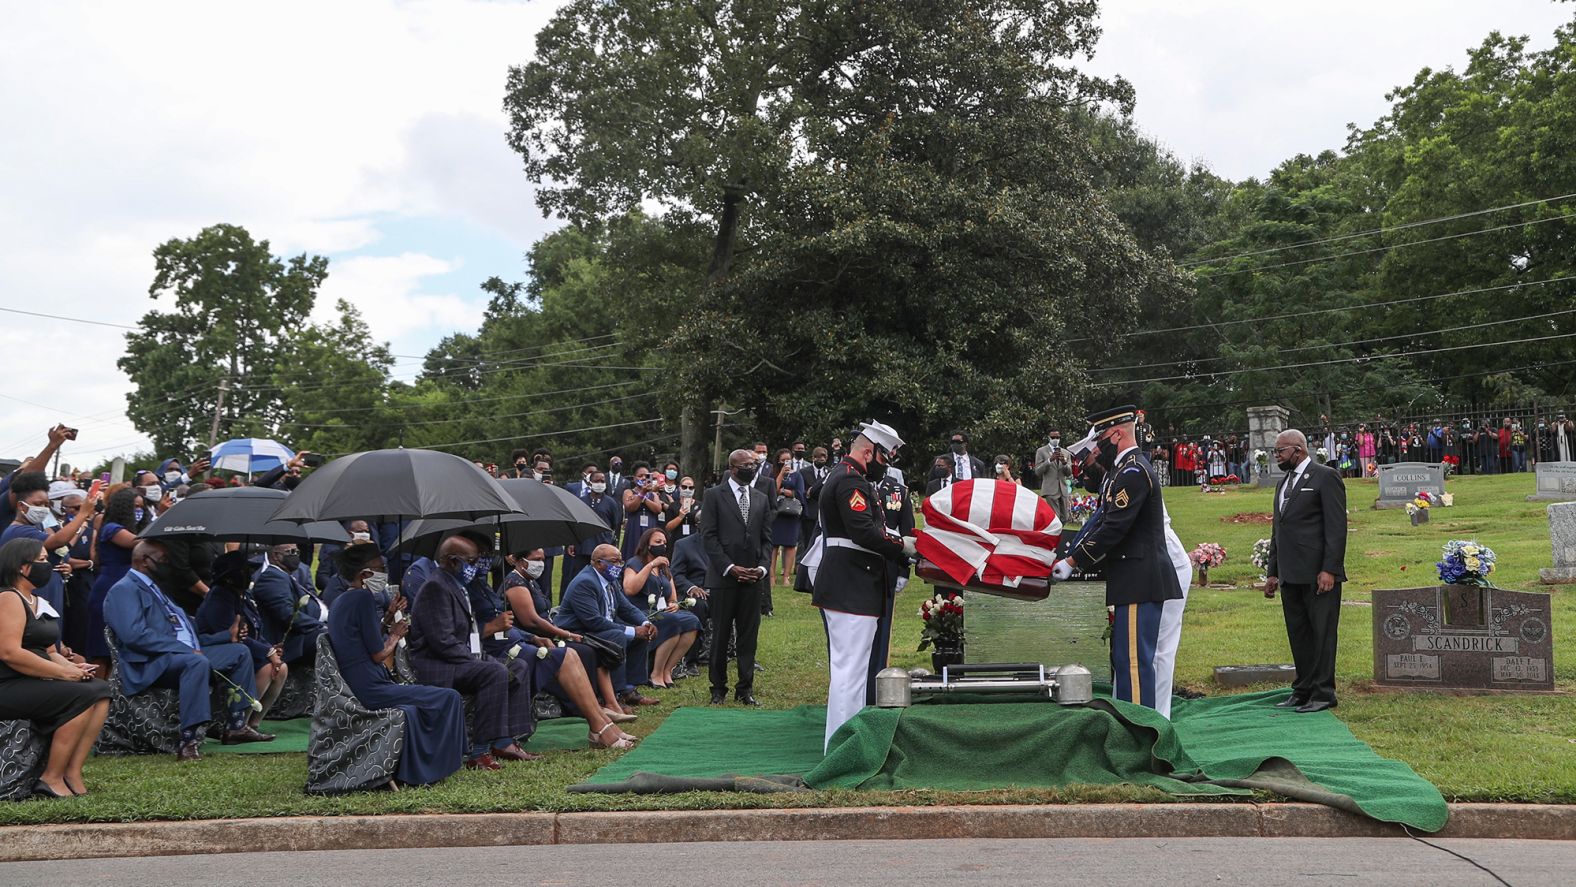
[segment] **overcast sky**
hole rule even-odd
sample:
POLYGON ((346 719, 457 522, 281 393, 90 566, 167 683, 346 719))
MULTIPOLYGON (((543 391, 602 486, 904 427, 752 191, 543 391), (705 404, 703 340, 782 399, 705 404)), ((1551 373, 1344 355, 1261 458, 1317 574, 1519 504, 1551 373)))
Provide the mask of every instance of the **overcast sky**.
MULTIPOLYGON (((341 297, 362 308, 375 334, 402 356, 394 375, 413 378, 422 353, 446 334, 474 329, 485 301, 477 285, 492 275, 521 279, 527 246, 558 223, 540 217, 516 156, 505 146, 501 100, 506 68, 529 58, 535 33, 556 8, 556 2, 395 2, 391 0, 250 3, 76 2, 8 4, 0 43, 0 306, 131 326, 148 309, 153 247, 219 222, 242 224, 279 254, 316 253, 332 259, 318 308, 324 318, 341 297)), ((1544 0, 1455 0, 1274 4, 1244 0, 1120 0, 1107 3, 1095 71, 1125 75, 1136 86, 1138 124, 1179 156, 1234 179, 1263 175, 1288 156, 1343 146, 1347 123, 1369 124, 1386 110, 1385 93, 1425 67, 1457 66, 1491 30, 1528 35, 1542 48, 1572 9, 1544 0)), ((83 429, 65 459, 82 465, 147 443, 123 415, 128 380, 115 368, 125 329, 5 313, 0 338, 11 367, 0 390, 0 457, 31 454, 57 419, 83 429)))

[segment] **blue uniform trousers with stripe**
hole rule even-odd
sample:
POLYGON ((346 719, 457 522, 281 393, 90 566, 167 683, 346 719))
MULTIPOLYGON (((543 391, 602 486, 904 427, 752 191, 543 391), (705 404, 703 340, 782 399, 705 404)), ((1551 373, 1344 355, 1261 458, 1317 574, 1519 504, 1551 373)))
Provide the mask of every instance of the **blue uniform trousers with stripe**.
POLYGON ((1113 698, 1156 708, 1156 679, 1155 660, 1163 608, 1163 602, 1146 602, 1116 606, 1112 628, 1111 658, 1113 674, 1113 698))

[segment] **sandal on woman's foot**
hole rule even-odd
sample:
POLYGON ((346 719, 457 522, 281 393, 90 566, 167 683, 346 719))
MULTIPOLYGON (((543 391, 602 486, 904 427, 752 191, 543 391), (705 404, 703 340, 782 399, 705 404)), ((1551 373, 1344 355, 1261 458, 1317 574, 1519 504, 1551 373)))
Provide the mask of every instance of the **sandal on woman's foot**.
POLYGON ((639 717, 631 713, 603 708, 602 711, 607 718, 615 723, 622 723, 633 722, 639 717))
POLYGON ((628 749, 633 747, 633 743, 620 730, 620 737, 609 744, 603 745, 600 740, 603 734, 610 728, 616 729, 616 725, 610 722, 601 730, 589 734, 589 743, 591 748, 620 749, 628 749))

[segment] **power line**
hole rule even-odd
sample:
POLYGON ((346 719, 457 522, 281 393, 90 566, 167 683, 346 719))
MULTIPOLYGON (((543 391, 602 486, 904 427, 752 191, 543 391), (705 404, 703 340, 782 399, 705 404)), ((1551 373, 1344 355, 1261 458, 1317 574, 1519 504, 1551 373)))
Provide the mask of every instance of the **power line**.
MULTIPOLYGON (((589 408, 607 404, 623 402, 645 397, 655 396, 658 392, 649 390, 639 393, 611 399, 604 399, 518 413, 485 416, 488 421, 530 417, 589 408)), ((281 428, 328 429, 351 427, 343 424, 305 423, 279 423, 274 427, 281 428)), ((427 420, 412 422, 399 422, 398 427, 404 428, 446 424, 461 421, 468 417, 427 420)), ((458 407, 462 404, 453 404, 458 407)))
POLYGON ((31 316, 40 318, 58 320, 100 326, 132 330, 140 330, 140 326, 122 324, 67 316, 50 314, 0 306, 0 311, 31 316))
POLYGON ((1106 388, 1175 380, 1194 380, 1261 372, 1273 372, 1282 370, 1361 362, 1375 360, 1413 357, 1431 354, 1485 347, 1526 344, 1543 341, 1572 338, 1576 333, 1564 333, 1532 338, 1452 346, 1402 353, 1358 356, 1354 357, 1268 367, 1252 367, 1235 370, 1129 380, 1101 383, 1094 383, 1091 387, 1106 388))
POLYGON ((1515 228, 1523 228, 1554 221, 1570 221, 1566 216, 1553 216, 1548 218, 1514 223, 1466 232, 1351 251, 1332 255, 1239 269, 1196 275, 1206 279, 1284 268, 1348 257, 1374 253, 1402 247, 1420 245, 1467 237, 1515 228))
MULTIPOLYGON (((493 438, 425 444, 421 448, 432 449, 489 443, 530 440, 595 431, 649 424, 664 421, 663 417, 658 416, 651 419, 571 429, 527 435, 516 435, 493 438)), ((347 453, 323 454, 330 457, 343 455, 347 453)))
MULTIPOLYGON (((1138 330, 1120 334, 1128 337, 1187 331, 1302 317, 1338 312, 1343 312, 1401 304, 1435 300, 1452 296, 1478 294, 1576 280, 1576 274, 1534 281, 1520 281, 1508 284, 1442 293, 1424 296, 1409 297, 1350 305, 1215 322, 1146 330, 1138 330)), ((1105 337, 1073 337, 1061 340, 1065 344, 1089 341, 1107 341, 1105 337)))
POLYGON ((1553 197, 1533 200, 1520 203, 1478 210, 1469 212, 1371 229, 1355 233, 1273 247, 1229 255, 1192 260, 1178 264, 1183 268, 1204 264, 1216 263, 1318 245, 1338 242, 1377 234, 1409 229, 1443 222, 1452 221, 1512 209, 1517 209, 1540 204, 1551 203, 1576 197, 1576 192, 1553 197))

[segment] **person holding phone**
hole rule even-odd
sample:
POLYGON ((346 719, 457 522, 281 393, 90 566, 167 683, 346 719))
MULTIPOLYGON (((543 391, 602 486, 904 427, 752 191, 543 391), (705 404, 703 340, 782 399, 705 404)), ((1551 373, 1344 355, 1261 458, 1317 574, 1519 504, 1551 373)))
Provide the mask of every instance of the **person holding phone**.
POLYGON ((672 500, 661 491, 662 475, 650 471, 649 467, 644 461, 635 464, 630 485, 623 493, 622 502, 626 514, 623 537, 620 552, 626 559, 633 556, 641 538, 647 530, 658 525, 672 500))
POLYGON ((31 472, 47 472, 50 462, 65 441, 76 441, 78 430, 58 423, 47 432, 48 441, 44 449, 30 459, 25 459, 16 471, 0 479, 0 520, 7 524, 14 520, 17 504, 16 497, 12 489, 13 482, 21 474, 31 472))

